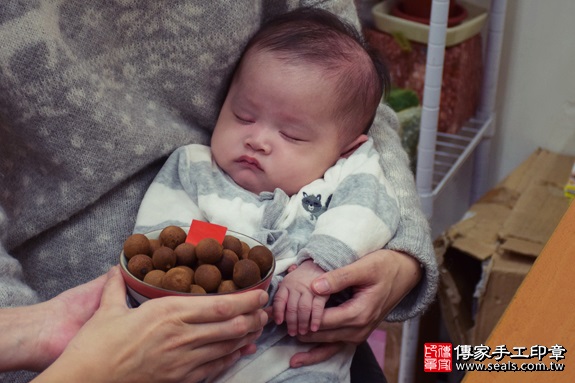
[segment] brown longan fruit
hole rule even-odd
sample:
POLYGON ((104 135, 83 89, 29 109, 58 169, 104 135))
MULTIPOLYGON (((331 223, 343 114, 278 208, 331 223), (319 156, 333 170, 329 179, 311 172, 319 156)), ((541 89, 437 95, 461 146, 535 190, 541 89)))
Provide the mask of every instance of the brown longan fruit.
POLYGON ((195 247, 193 244, 184 242, 176 247, 174 251, 176 255, 176 265, 182 265, 191 267, 195 266, 196 262, 196 256, 195 247))
POLYGON ((188 293, 190 291, 192 280, 191 274, 185 269, 176 267, 171 269, 167 271, 162 280, 162 288, 173 291, 188 293))
POLYGON ((191 283, 189 284, 193 284, 194 282, 194 277, 195 271, 190 267, 182 265, 180 265, 173 268, 177 269, 181 269, 186 271, 190 275, 191 283))
POLYGON ((248 259, 253 260, 258 266, 260 270, 260 274, 262 278, 268 273, 271 268, 273 264, 273 255, 271 251, 266 247, 262 245, 257 245, 250 249, 248 256, 248 259))
POLYGON ((201 286, 208 293, 216 291, 222 280, 221 273, 217 267, 213 265, 209 264, 201 264, 195 271, 194 280, 195 284, 201 286))
POLYGON ((196 284, 192 284, 191 287, 190 292, 196 294, 207 294, 204 288, 196 284))
POLYGON ((161 270, 166 271, 175 266, 176 262, 176 255, 172 249, 166 246, 162 246, 153 253, 152 258, 154 268, 161 270))
POLYGON ((222 243, 224 249, 227 249, 232 250, 239 258, 242 254, 243 250, 241 242, 238 238, 231 235, 226 235, 222 243))
POLYGON ((200 264, 215 264, 221 259, 223 250, 223 246, 219 242, 212 238, 204 238, 198 242, 195 249, 197 259, 200 264))
POLYGON ((233 292, 238 290, 238 288, 233 281, 234 280, 223 280, 220 284, 217 290, 217 293, 228 293, 233 292))
POLYGON ((172 225, 164 228, 161 232, 159 238, 162 245, 174 249, 179 245, 185 242, 187 235, 182 228, 177 226, 172 225))
POLYGON ((239 259, 236 253, 229 249, 223 249, 222 256, 220 260, 215 264, 221 272, 223 279, 231 279, 233 276, 233 269, 234 265, 239 259))
POLYGON ((154 251, 161 247, 161 243, 159 239, 149 239, 150 247, 151 247, 151 251, 150 256, 152 255, 154 251))
POLYGON ((259 267, 255 262, 249 259, 242 259, 237 262, 234 266, 233 275, 233 280, 236 285, 240 288, 245 288, 256 284, 261 280, 259 267))
POLYGON ((250 250, 250 246, 245 242, 244 241, 240 241, 242 246, 242 252, 240 258, 241 259, 247 259, 250 250))
POLYGON ((164 271, 155 269, 150 271, 145 275, 143 280, 144 282, 156 287, 162 287, 162 279, 165 274, 166 274, 164 271))
POLYGON ((143 280, 147 273, 154 269, 153 265, 152 260, 149 256, 142 254, 137 254, 129 259, 127 266, 128 269, 132 275, 141 280, 143 280))
POLYGON ((152 254, 149 239, 143 234, 131 234, 125 241, 123 245, 123 250, 127 259, 133 258, 132 257, 137 254, 144 254, 149 256, 152 254))

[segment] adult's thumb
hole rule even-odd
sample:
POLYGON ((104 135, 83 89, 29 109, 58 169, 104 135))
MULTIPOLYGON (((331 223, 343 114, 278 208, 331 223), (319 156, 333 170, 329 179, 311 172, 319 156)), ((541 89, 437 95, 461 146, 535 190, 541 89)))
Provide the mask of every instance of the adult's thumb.
POLYGON ((112 305, 113 306, 120 304, 124 306, 126 305, 126 290, 125 283, 123 279, 118 264, 109 270, 107 274, 107 280, 103 290, 101 299, 100 306, 112 305))
POLYGON ((358 281, 355 280, 355 277, 353 264, 327 272, 314 280, 311 285, 313 292, 318 295, 327 295, 339 292, 349 287, 356 285, 358 281))

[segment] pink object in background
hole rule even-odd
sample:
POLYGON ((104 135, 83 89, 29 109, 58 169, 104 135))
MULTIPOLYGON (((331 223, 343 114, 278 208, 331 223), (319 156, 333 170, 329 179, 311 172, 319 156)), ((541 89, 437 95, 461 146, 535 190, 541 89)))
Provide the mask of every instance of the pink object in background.
POLYGON ((373 331, 367 341, 371 348, 376 358, 376 359, 382 370, 384 369, 384 365, 386 345, 387 335, 386 331, 377 329, 378 330, 373 331))

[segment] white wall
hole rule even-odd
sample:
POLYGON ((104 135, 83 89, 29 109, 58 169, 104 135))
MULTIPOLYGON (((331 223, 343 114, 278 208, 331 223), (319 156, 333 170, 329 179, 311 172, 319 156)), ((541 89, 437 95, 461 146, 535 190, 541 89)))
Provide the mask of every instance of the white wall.
POLYGON ((575 0, 508 0, 497 97, 496 133, 493 141, 490 178, 490 187, 502 179, 539 147, 566 154, 575 155, 575 0))

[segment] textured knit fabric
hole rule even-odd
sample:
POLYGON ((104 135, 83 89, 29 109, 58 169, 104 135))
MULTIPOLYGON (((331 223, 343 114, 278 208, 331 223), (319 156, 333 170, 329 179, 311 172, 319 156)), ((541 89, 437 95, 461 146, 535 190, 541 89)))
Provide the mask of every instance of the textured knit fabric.
MULTIPOLYGON (((145 191, 169 154, 182 145, 193 143, 207 143, 218 112, 227 81, 247 41, 266 17, 303 5, 318 5, 358 24, 352 0, 301 1, 281 0, 227 1, 157 0, 2 0, 0 4, 0 234, 0 306, 25 305, 51 298, 61 292, 104 273, 118 261, 123 241, 132 232, 137 210, 145 191)), ((371 132, 382 158, 382 167, 397 194, 401 218, 396 235, 385 247, 414 255, 421 263, 425 273, 421 283, 390 313, 389 320, 402 320, 421 313, 433 299, 438 281, 437 269, 427 222, 420 210, 412 176, 396 133, 397 119, 388 107, 381 107, 371 132)), ((30 377, 11 377, 8 381, 26 381, 30 377)))

